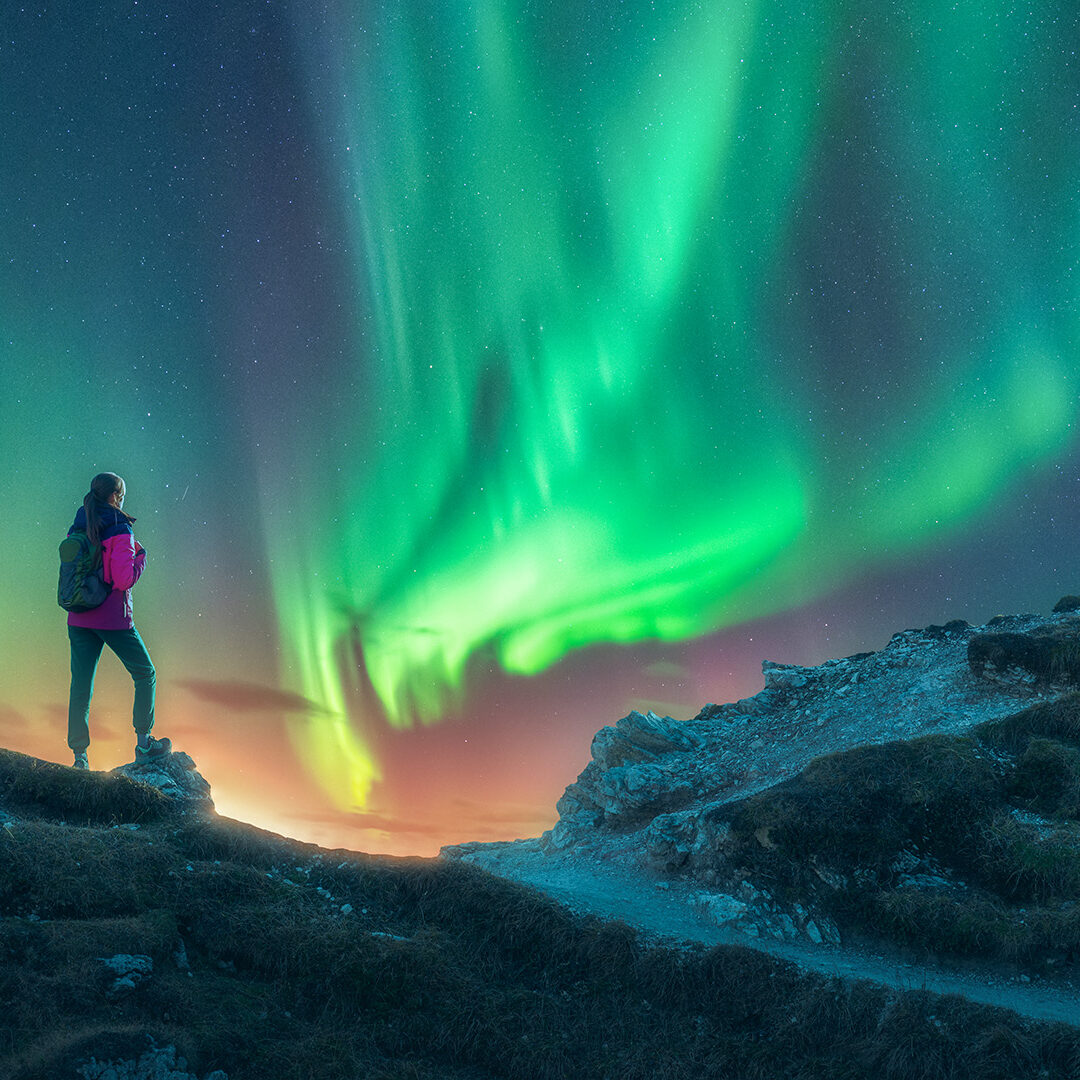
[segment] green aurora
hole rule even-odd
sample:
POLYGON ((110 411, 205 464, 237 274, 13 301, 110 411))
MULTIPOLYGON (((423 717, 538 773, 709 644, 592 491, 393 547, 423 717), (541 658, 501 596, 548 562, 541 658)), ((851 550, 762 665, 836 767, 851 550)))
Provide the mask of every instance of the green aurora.
POLYGON ((1049 24, 1025 35, 1013 9, 946 11, 926 2, 903 15, 854 4, 637 4, 544 15, 530 4, 490 1, 461 4, 400 4, 315 27, 305 55, 334 41, 334 58, 312 81, 313 108, 335 144, 357 296, 364 297, 355 364, 317 449, 323 513, 317 530, 278 534, 270 548, 280 632, 301 673, 299 690, 334 716, 297 726, 297 748, 343 806, 361 804, 380 771, 348 702, 365 674, 392 726, 436 722, 461 695, 470 660, 480 654, 526 677, 591 643, 686 639, 808 600, 869 567, 912 551, 965 522, 1030 467, 1060 454, 1070 438, 1077 404, 1073 262, 1055 233, 1066 206, 1075 230, 1080 158, 1030 159, 1055 145, 1046 135, 1067 119, 1075 141, 1075 102, 1064 92, 1049 102, 1024 93, 1062 75, 1049 24), (360 640, 362 674, 347 646, 360 640))
MULTIPOLYGON (((676 644, 798 609, 941 550, 977 552, 985 522, 1012 514, 1009 568, 1039 561, 1042 585, 1068 565, 1069 527, 1046 556, 1015 508, 1034 490, 1042 523, 1057 513, 1078 456, 1077 254, 1080 237, 1080 14, 1064 3, 883 5, 862 0, 538 4, 529 0, 232 0, 189 11, 121 0, 65 1, 1 14, 0 335, 5 393, 0 449, 11 485, 11 610, 27 617, 0 661, 12 745, 58 745, 67 652, 53 600, 56 543, 94 471, 120 471, 152 562, 139 588, 137 617, 162 674, 163 723, 201 717, 189 745, 228 779, 279 796, 274 782, 243 776, 250 745, 284 744, 279 777, 298 773, 283 735, 341 817, 361 807, 407 816, 419 800, 407 755, 457 717, 477 746, 500 717, 474 691, 492 671, 535 693, 543 717, 545 679, 595 656, 678 660, 676 644), (216 687, 200 702, 183 684, 216 687)), ((447 762, 480 791, 483 754, 447 762)), ((452 824, 456 809, 421 808, 452 824)))

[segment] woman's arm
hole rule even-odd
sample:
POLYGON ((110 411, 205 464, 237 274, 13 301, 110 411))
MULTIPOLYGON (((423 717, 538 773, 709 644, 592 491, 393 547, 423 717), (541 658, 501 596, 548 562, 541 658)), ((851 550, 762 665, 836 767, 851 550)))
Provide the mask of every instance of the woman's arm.
POLYGON ((128 531, 105 539, 103 543, 103 567, 105 580, 114 588, 121 591, 129 589, 137 582, 144 568, 146 556, 145 550, 135 542, 132 532, 128 531))

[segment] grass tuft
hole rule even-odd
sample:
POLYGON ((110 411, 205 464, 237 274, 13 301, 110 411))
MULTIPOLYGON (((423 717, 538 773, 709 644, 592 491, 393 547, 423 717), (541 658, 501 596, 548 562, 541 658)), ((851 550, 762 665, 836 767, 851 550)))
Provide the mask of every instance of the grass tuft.
POLYGON ((156 820, 171 812, 172 803, 162 792, 150 785, 137 782, 125 776, 81 771, 0 748, 0 805, 12 810, 46 815, 79 824, 135 823, 156 820))
POLYGON ((1080 630, 1075 619, 1052 629, 1033 633, 992 633, 975 635, 968 642, 968 660, 973 672, 980 676, 989 668, 1004 672, 1014 668, 1029 673, 1040 679, 1057 683, 1074 683, 1080 681, 1080 630))
POLYGON ((1032 736, 1018 762, 1009 789, 1010 796, 1020 804, 1041 814, 1066 819, 1080 819, 1080 748, 1054 740, 1032 736))
POLYGON ((1006 718, 983 723, 975 728, 974 733, 981 743, 1010 754, 1022 753, 1032 738, 1045 738, 1080 746, 1080 693, 1074 692, 1062 696, 1052 701, 1039 704, 1006 718))

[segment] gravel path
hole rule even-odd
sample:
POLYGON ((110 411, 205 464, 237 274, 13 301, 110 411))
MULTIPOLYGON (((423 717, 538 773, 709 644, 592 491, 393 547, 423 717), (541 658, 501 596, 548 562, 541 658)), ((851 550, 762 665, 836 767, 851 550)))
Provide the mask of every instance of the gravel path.
POLYGON ((736 945, 752 948, 824 975, 866 980, 901 990, 926 990, 939 994, 955 994, 975 1002, 1005 1008, 1036 1020, 1058 1022, 1080 1028, 1080 984, 1070 980, 1053 981, 978 974, 940 966, 921 966, 899 958, 841 946, 798 944, 753 938, 710 921, 693 901, 695 892, 678 882, 649 882, 638 873, 628 872, 612 859, 569 859, 560 854, 544 854, 536 840, 486 846, 461 858, 500 876, 531 886, 579 913, 620 920, 667 945, 736 945))

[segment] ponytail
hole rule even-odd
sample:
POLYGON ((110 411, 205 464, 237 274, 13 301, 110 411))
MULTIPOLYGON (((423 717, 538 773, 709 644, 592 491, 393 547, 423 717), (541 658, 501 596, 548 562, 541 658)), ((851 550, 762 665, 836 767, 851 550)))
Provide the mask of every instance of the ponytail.
MULTIPOLYGON (((83 502, 86 518, 86 532, 91 543, 95 545, 100 544, 101 534, 101 509, 109 504, 109 500, 123 485, 123 480, 116 474, 107 472, 96 475, 91 482, 90 490, 84 498, 83 502)), ((117 508, 111 508, 130 525, 135 522, 136 518, 117 508)))

